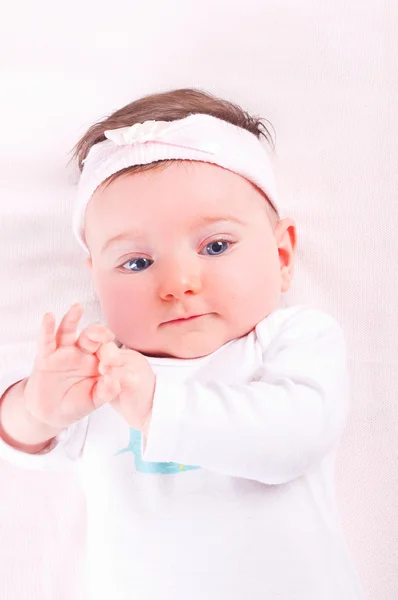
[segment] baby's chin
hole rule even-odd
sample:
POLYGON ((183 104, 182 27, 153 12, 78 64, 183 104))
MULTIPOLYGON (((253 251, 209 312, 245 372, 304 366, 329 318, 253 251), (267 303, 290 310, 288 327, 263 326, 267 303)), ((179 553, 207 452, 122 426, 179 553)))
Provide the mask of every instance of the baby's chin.
POLYGON ((162 352, 150 354, 143 352, 143 354, 149 358, 165 358, 184 359, 188 360, 189 359, 196 359, 204 357, 209 355, 216 351, 220 346, 219 347, 209 351, 202 350, 202 351, 192 349, 191 351, 180 352, 176 352, 172 354, 170 353, 162 352))
POLYGON ((190 336, 184 336, 183 341, 174 340, 167 344, 165 344, 156 348, 134 348, 128 345, 125 346, 138 351, 150 358, 160 358, 195 359, 204 357, 213 353, 235 337, 232 336, 227 340, 221 339, 210 339, 192 340, 186 339, 190 336))
POLYGON ((141 330, 139 339, 123 342, 125 347, 135 350, 150 358, 199 359, 214 353, 228 343, 249 333, 255 326, 251 323, 241 324, 240 328, 235 324, 231 325, 222 319, 204 316, 201 322, 195 321, 173 325, 163 325, 155 332, 151 331, 149 335, 144 335, 141 330), (144 345, 143 340, 151 343, 144 345))

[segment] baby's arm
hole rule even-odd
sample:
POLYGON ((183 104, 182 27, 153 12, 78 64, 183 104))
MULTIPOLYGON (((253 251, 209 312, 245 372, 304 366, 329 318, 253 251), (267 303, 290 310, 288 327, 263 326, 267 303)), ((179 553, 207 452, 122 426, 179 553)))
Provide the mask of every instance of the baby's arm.
POLYGON ((35 454, 43 450, 59 432, 61 430, 56 430, 36 420, 26 408, 26 404, 24 396, 24 389, 28 378, 26 378, 11 386, 3 395, 0 399, 0 436, 6 443, 20 451, 35 454))
POLYGON ((334 319, 320 311, 306 309, 293 315, 284 323, 264 353, 264 362, 254 381, 247 384, 228 385, 215 381, 205 384, 192 380, 185 384, 177 384, 160 375, 157 379, 153 410, 143 457, 147 461, 170 461, 199 466, 234 476, 256 480, 269 484, 285 483, 301 475, 337 447, 346 422, 348 412, 349 392, 345 343, 342 331, 334 319))
POLYGON ((79 303, 72 306, 63 317, 58 328, 53 314, 48 312, 43 316, 33 363, 3 375, 0 367, 0 457, 14 464, 29 468, 48 469, 70 466, 81 455, 87 431, 89 415, 96 410, 96 401, 104 396, 111 399, 114 388, 108 386, 98 370, 99 360, 97 353, 103 345, 114 339, 114 335, 106 326, 94 324, 83 329, 76 339, 78 326, 84 308, 79 303))

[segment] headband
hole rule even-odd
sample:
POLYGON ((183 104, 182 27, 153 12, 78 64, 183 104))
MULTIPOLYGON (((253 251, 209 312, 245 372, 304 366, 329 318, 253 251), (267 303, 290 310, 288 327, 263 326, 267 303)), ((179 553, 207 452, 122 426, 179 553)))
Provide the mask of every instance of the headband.
POLYGON ((84 250, 90 253, 84 241, 84 221, 86 208, 91 197, 99 185, 112 175, 128 167, 169 159, 203 161, 223 167, 242 176, 253 183, 264 192, 274 207, 278 210, 277 191, 276 184, 269 155, 258 138, 247 130, 207 114, 192 114, 185 118, 169 122, 161 121, 148 121, 128 127, 104 131, 107 140, 93 145, 83 162, 83 170, 78 184, 77 201, 73 216, 73 233, 84 250))

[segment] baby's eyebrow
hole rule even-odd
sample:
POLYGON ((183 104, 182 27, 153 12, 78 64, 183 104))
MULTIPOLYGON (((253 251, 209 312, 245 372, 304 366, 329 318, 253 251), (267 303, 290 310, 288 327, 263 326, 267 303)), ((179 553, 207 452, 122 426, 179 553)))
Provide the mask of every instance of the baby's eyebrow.
MULTIPOLYGON (((235 215, 224 215, 220 216, 201 216, 193 221, 188 229, 191 231, 199 227, 212 224, 219 222, 234 222, 241 225, 246 225, 246 223, 235 215)), ((111 246, 120 241, 144 238, 145 234, 142 230, 129 230, 111 238, 104 245, 101 251, 101 253, 111 246)))

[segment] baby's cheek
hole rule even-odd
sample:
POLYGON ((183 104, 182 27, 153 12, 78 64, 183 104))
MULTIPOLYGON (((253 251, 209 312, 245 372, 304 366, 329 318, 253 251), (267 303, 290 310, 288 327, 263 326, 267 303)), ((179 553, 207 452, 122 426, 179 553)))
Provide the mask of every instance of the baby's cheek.
POLYGON ((107 286, 102 286, 100 297, 101 307, 109 327, 115 335, 120 341, 132 343, 137 342, 148 332, 149 308, 148 303, 148 299, 143 297, 136 291, 132 291, 123 281, 119 281, 107 286))
POLYGON ((259 256, 254 255, 241 262, 234 270, 228 273, 228 277, 223 280, 221 275, 216 285, 222 286, 217 297, 223 298, 224 309, 225 313, 236 326, 244 330, 263 319, 277 304, 280 292, 280 280, 277 261, 273 260, 267 261, 259 252, 259 256))

